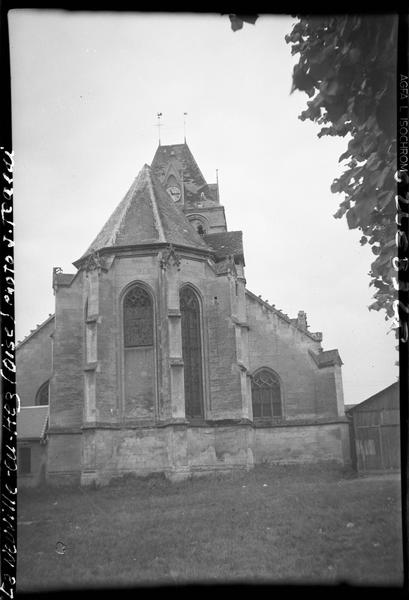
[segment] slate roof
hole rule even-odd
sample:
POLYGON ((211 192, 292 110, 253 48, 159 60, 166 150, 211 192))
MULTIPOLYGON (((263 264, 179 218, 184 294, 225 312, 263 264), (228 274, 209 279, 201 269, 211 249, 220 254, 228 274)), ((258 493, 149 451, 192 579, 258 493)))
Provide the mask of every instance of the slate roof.
POLYGON ((202 238, 186 218, 182 211, 177 208, 150 167, 145 164, 127 193, 90 246, 80 259, 96 251, 106 248, 156 243, 169 243, 207 250, 209 250, 202 238))
POLYGON ((316 354, 310 350, 309 352, 319 368, 336 365, 337 364, 342 365, 343 363, 340 357, 339 353, 337 349, 332 349, 334 350, 330 350, 319 352, 321 353, 316 354))
POLYGON ((162 182, 167 174, 168 164, 172 163, 175 168, 178 172, 179 176, 183 176, 184 188, 184 199, 187 204, 196 202, 201 200, 202 192, 206 198, 217 202, 217 196, 216 191, 213 186, 208 185, 189 148, 185 142, 181 144, 158 146, 151 167, 154 174, 162 182))
POLYGON ((48 404, 41 406, 21 407, 17 417, 17 436, 19 440, 26 440, 30 439, 35 440, 40 440, 44 439, 48 422, 49 408, 48 404))
POLYGON ((212 249, 217 262, 228 256, 234 256, 243 259, 243 248, 242 231, 234 231, 232 232, 221 232, 206 234, 202 236, 207 245, 212 249))

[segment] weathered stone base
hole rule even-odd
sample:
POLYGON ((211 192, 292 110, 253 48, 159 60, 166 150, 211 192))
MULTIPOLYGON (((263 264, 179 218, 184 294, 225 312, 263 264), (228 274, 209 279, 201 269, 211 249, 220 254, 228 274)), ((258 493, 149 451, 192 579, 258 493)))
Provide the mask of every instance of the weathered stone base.
MULTIPOLYGON (((82 450, 82 463, 76 475, 71 471, 48 472, 48 479, 53 483, 61 483, 66 475, 69 480, 80 480, 82 485, 105 485, 112 479, 127 475, 144 476, 162 472, 171 481, 182 481, 192 476, 206 475, 210 473, 249 470, 256 464, 277 464, 333 462, 341 464, 350 464, 349 452, 348 423, 344 420, 321 423, 299 424, 294 423, 257 427, 249 422, 230 425, 211 426, 204 424, 197 425, 181 424, 156 427, 132 428, 92 428, 84 429, 81 436, 82 450)), ((72 441, 68 446, 72 449, 72 441)))
POLYGON ((349 444, 349 424, 344 420, 322 423, 301 424, 291 423, 285 426, 270 427, 266 428, 262 427, 255 429, 255 438, 254 443, 256 464, 268 463, 275 464, 334 462, 347 465, 351 463, 349 444))

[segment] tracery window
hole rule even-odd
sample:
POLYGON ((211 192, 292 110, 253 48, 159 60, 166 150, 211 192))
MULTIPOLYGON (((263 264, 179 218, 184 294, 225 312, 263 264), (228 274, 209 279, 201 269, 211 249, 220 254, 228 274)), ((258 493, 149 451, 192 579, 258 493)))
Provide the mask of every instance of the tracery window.
POLYGON ((124 301, 124 342, 125 348, 144 346, 149 346, 153 345, 153 309, 151 297, 146 290, 138 286, 134 286, 126 295, 124 301))
POLYGON ((253 418, 267 418, 282 417, 282 406, 280 382, 277 375, 268 369, 261 369, 252 377, 252 396, 253 418))
POLYGON ((133 285, 124 297, 123 303, 124 379, 124 406, 126 418, 145 419, 155 419, 155 356, 154 333, 154 303, 151 295, 142 285, 133 285))
POLYGON ((201 336, 200 315, 200 309, 199 300, 195 292, 188 286, 184 286, 180 292, 181 327, 182 331, 182 352, 184 364, 185 413, 187 418, 199 418, 204 416, 203 409, 203 385, 201 336))
POLYGON ((49 380, 42 385, 41 386, 37 392, 35 400, 35 404, 36 406, 43 405, 48 405, 49 403, 49 380))

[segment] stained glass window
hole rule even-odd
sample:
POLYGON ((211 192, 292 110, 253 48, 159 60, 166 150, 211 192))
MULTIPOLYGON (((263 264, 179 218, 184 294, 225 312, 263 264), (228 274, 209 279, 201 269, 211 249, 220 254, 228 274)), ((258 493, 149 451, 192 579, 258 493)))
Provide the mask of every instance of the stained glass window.
POLYGON ((153 310, 152 299, 146 290, 139 286, 135 286, 127 293, 124 299, 124 342, 125 348, 144 346, 153 346, 153 310))
POLYGON ((271 371, 267 369, 262 369, 256 373, 252 379, 252 396, 253 418, 261 418, 282 417, 282 408, 280 384, 277 376, 271 371))
POLYGON ((201 331, 200 322, 200 310, 199 301, 194 291, 190 287, 184 286, 180 293, 181 324, 182 330, 182 352, 184 364, 185 411, 187 418, 203 417, 203 388, 202 365, 201 331))

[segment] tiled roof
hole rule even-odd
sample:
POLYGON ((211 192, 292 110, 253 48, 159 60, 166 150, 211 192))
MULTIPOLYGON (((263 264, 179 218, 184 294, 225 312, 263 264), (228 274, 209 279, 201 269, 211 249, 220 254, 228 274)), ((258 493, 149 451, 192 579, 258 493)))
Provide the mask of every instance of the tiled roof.
POLYGON ((243 250, 242 231, 235 231, 231 232, 220 232, 207 234, 202 237, 206 243, 213 251, 217 261, 222 259, 228 256, 243 257, 243 250))
POLYGON ((48 422, 49 408, 48 404, 41 406, 21 407, 17 417, 17 436, 19 440, 26 440, 31 439, 40 440, 44 439, 48 422))
POLYGON ((128 192, 115 210, 91 245, 81 258, 101 249, 106 248, 154 243, 169 243, 203 249, 208 249, 204 241, 184 215, 182 211, 178 209, 148 165, 144 165, 128 192))
POLYGON ((342 365, 343 363, 340 357, 339 353, 337 349, 332 349, 334 350, 322 351, 317 354, 309 350, 310 354, 316 363, 319 368, 322 368, 328 366, 332 366, 337 364, 342 365))
POLYGON ((202 192, 204 197, 210 200, 217 201, 216 191, 208 185, 189 148, 186 143, 181 144, 167 145, 162 145, 157 148, 151 167, 153 172, 162 182, 165 178, 169 164, 173 165, 180 177, 183 177, 184 187, 184 199, 187 204, 200 201, 202 192))

